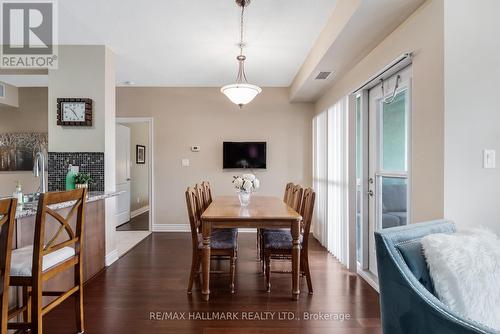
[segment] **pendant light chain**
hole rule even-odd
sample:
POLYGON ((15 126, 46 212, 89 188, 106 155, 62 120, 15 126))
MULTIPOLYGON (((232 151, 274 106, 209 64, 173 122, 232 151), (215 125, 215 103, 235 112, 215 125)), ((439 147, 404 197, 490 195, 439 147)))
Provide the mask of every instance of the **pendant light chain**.
POLYGON ((240 23, 240 55, 244 54, 243 53, 244 41, 244 16, 245 4, 243 4, 241 12, 240 23))
POLYGON ((244 22, 245 7, 250 4, 251 0, 236 0, 236 4, 241 7, 240 24, 240 32, 239 55, 236 57, 239 65, 238 74, 237 73, 236 83, 223 86, 220 91, 233 102, 241 108, 252 101, 256 96, 262 92, 262 89, 258 86, 248 83, 244 67, 244 63, 247 57, 242 53, 245 46, 244 41, 244 22))
POLYGON ((236 80, 237 83, 246 83, 248 82, 246 76, 246 74, 244 68, 244 62, 247 58, 243 55, 244 41, 244 12, 246 4, 244 0, 243 0, 241 8, 242 8, 241 12, 240 21, 240 41, 239 45, 240 49, 240 53, 237 57, 239 64, 238 74, 236 80))

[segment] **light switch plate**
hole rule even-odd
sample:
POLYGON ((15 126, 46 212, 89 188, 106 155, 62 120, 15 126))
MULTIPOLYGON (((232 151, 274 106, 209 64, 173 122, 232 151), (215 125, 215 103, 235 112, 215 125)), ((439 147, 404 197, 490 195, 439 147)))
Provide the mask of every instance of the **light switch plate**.
POLYGON ((187 167, 190 166, 190 162, 189 159, 183 159, 182 158, 181 163, 183 167, 187 167))
POLYGON ((483 168, 488 169, 492 169, 496 168, 496 154, 495 150, 489 149, 485 149, 483 152, 483 168))

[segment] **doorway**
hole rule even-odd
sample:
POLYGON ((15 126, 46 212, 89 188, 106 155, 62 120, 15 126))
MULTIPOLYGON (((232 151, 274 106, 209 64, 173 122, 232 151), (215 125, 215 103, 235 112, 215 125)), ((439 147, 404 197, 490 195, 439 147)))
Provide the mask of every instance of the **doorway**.
POLYGON ((361 91, 356 97, 356 121, 357 143, 356 147, 357 201, 357 214, 356 218, 357 234, 357 259, 362 273, 376 284, 377 280, 377 267, 375 247, 374 232, 380 229, 406 225, 409 223, 410 211, 410 194, 411 124, 411 65, 361 91))
POLYGON ((153 178, 153 165, 152 118, 117 118, 116 131, 116 190, 123 192, 117 197, 116 224, 116 230, 119 236, 117 245, 119 256, 123 255, 150 234, 153 225, 154 217, 153 178))

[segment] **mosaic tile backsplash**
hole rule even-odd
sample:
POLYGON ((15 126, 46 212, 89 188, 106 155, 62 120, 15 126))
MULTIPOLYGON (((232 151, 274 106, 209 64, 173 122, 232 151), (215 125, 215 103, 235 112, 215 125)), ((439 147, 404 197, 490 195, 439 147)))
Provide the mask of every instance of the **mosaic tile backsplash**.
POLYGON ((58 191, 65 190, 65 185, 66 175, 70 164, 74 166, 79 166, 79 171, 82 172, 89 173, 94 182, 89 185, 89 191, 104 191, 104 153, 96 153, 92 152, 88 153, 82 152, 71 152, 67 153, 53 152, 48 152, 48 191, 58 191))

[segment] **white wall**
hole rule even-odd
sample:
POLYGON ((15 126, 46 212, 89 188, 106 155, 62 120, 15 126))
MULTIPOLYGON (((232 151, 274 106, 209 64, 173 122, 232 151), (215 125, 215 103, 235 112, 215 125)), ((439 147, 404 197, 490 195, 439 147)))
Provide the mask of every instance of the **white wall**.
POLYGON ((132 87, 117 89, 117 117, 154 117, 154 162, 156 214, 156 224, 188 224, 184 192, 188 186, 206 180, 211 182, 215 195, 235 195, 231 183, 233 175, 242 174, 243 170, 222 170, 222 141, 267 141, 267 170, 254 170, 261 181, 260 194, 282 196, 286 182, 296 182, 310 187, 312 180, 312 131, 311 127, 314 105, 307 103, 289 103, 287 88, 264 88, 262 94, 241 110, 220 93, 219 88, 172 88, 132 87), (190 159, 191 167, 181 167, 181 161, 184 157, 190 159), (190 152, 191 145, 200 145, 201 152, 190 152))
MULTIPOLYGON (((105 178, 105 192, 112 192, 116 190, 116 130, 116 63, 114 53, 108 48, 104 46, 104 67, 103 74, 104 85, 103 89, 104 93, 104 109, 103 126, 104 138, 105 178)), ((116 244, 116 198, 107 198, 105 203, 106 217, 106 265, 110 265, 119 258, 116 244)))
POLYGON ((500 178, 500 111, 498 85, 500 77, 500 21, 498 15, 500 11, 500 0, 446 0, 444 10, 445 36, 445 217, 455 221, 458 226, 462 228, 484 226, 500 234, 500 199, 499 194, 500 178), (497 169, 482 169, 482 149, 495 149, 497 153, 497 169))

